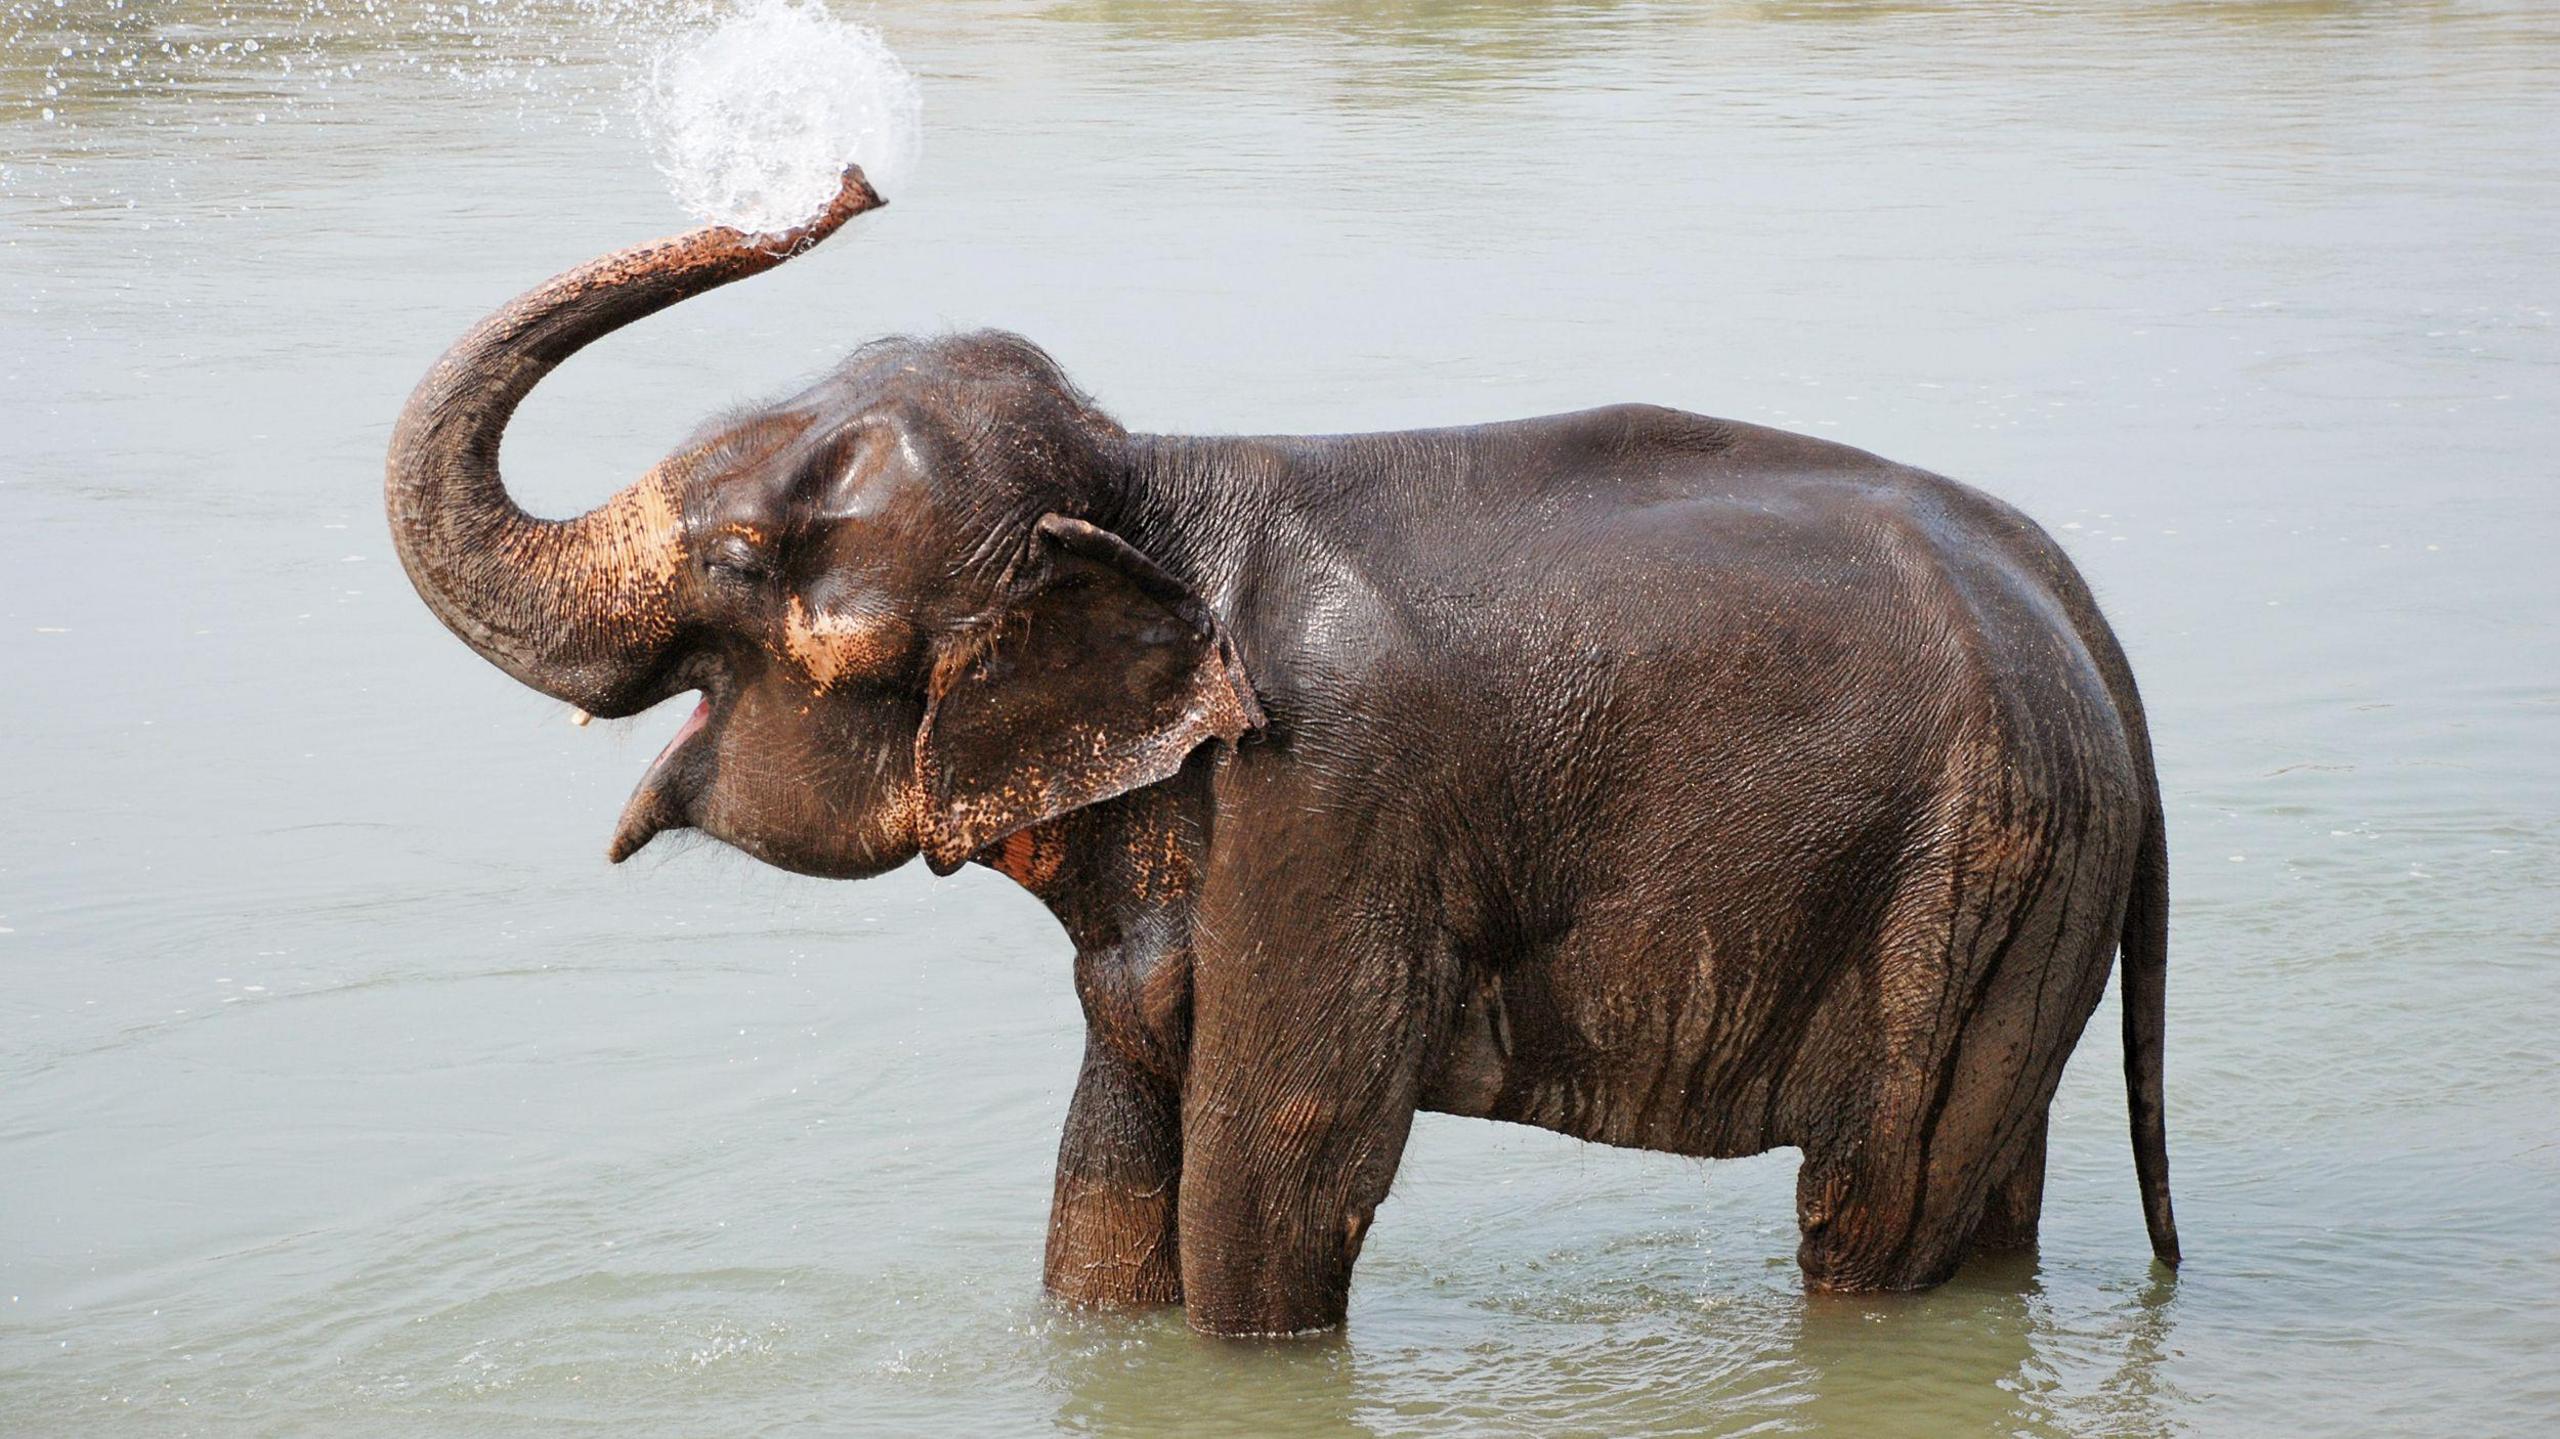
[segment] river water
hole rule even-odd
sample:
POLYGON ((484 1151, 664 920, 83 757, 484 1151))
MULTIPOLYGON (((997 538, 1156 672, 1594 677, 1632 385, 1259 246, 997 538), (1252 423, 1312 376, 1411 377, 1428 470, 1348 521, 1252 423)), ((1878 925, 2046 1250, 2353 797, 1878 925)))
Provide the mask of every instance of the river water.
POLYGON ((1080 1048, 1064 940, 1035 903, 989 872, 826 885, 697 844, 608 869, 599 855, 622 797, 681 709, 581 731, 445 636, 402 581, 379 511, 388 422, 427 361, 484 309, 568 263, 679 226, 622 93, 674 6, 215 1, 9 0, 0 65, 0 1424, 9 1434, 2533 1433, 2560 1422, 2560 577, 2560 14, 2541 4, 1753 5, 886 3, 873 16, 925 85, 925 161, 892 208, 785 271, 657 318, 577 359, 526 406, 507 459, 530 504, 566 513, 626 481, 715 407, 788 390, 877 333, 996 323, 1033 335, 1132 427, 1327 431, 1495 419, 1638 398, 1811 431, 1970 479, 2039 515, 2091 574, 2151 697, 2173 834, 2170 1132, 2188 1263, 2172 1282, 2147 1267, 2109 1002, 2059 1099, 2042 1256, 1976 1266, 1927 1296, 1809 1300, 1792 1269, 1791 1153, 1710 1165, 1426 1116, 1367 1249, 1342 1338, 1275 1347, 1198 1340, 1173 1316, 1095 1319, 1051 1310, 1036 1282, 1053 1147, 1080 1048))

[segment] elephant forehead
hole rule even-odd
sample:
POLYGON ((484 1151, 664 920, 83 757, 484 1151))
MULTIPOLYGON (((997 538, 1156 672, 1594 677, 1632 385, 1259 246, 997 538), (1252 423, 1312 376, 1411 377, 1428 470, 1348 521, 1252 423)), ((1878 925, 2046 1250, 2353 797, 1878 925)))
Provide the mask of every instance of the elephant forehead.
POLYGON ((932 471, 907 427, 875 418, 853 425, 841 442, 836 462, 818 473, 810 495, 811 513, 820 521, 872 524, 913 519, 916 511, 930 508, 930 496, 923 479, 932 471))

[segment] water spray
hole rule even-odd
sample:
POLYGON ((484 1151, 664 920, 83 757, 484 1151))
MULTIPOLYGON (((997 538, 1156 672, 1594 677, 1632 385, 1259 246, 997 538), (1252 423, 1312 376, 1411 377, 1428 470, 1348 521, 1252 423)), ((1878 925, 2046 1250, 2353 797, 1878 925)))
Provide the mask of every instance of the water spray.
POLYGON ((756 234, 785 231, 815 216, 835 197, 846 165, 857 163, 882 193, 893 193, 912 171, 920 149, 921 98, 914 78, 872 29, 834 18, 817 0, 748 0, 708 32, 671 42, 654 54, 641 95, 641 111, 657 163, 679 205, 698 219, 756 234))

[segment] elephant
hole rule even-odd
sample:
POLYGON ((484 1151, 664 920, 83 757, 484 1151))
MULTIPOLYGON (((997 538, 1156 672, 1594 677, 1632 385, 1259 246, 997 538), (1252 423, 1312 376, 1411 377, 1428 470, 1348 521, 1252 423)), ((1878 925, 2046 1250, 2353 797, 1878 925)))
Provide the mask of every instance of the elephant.
POLYGON ((2126 656, 2063 549, 2018 510, 1958 482, 1827 441, 1645 404, 1400 434, 1202 437, 1125 431, 1028 340, 998 330, 872 341, 796 397, 716 418, 602 506, 566 521, 528 516, 499 476, 499 439, 519 400, 568 355, 627 323, 800 254, 882 200, 855 166, 823 213, 780 236, 708 228, 575 267, 485 318, 434 363, 397 418, 386 467, 387 514, 406 573, 438 620, 516 680, 593 716, 626 717, 688 692, 697 703, 628 800, 607 858, 689 828, 791 872, 862 879, 922 857, 938 876, 978 863, 1042 900, 1069 938, 1086 1033, 1057 1163, 1043 1282, 1062 1303, 1103 1308, 1181 1304, 1192 1328, 1229 1337, 1323 1332, 1343 1323, 1353 1266, 1420 1110, 1516 1122, 1608 1144, 1707 1158, 1799 1149, 1797 1262, 1811 1291, 1933 1287, 1973 1252, 2035 1243, 2052 1096, 2121 951, 2125 1072, 2137 1179, 2153 1256, 2177 1264, 2161 1099, 2168 856, 2150 737, 2126 656))

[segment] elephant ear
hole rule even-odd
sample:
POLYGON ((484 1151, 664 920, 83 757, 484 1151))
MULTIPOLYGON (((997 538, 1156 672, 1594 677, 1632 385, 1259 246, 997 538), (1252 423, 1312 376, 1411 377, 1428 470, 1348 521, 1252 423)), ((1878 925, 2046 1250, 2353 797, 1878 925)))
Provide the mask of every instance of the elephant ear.
POLYGON ((1212 739, 1234 741, 1262 724, 1262 713, 1228 636, 1201 599, 1124 540, 1082 521, 1051 513, 1038 523, 1027 553, 1001 583, 992 618, 956 640, 935 666, 917 746, 917 771, 924 797, 923 850, 936 873, 950 873, 987 845, 1037 823, 1172 777, 1196 747, 1212 739))

